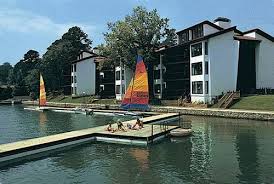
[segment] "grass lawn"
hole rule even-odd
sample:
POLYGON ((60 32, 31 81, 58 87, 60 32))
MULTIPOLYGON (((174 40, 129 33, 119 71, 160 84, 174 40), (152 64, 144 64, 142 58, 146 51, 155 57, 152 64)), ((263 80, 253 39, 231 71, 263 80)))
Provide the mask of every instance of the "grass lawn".
POLYGON ((274 95, 253 95, 255 96, 242 97, 241 100, 232 106, 231 109, 237 109, 254 110, 261 110, 270 111, 274 111, 274 95))
POLYGON ((53 102, 70 103, 80 103, 84 104, 88 103, 99 104, 117 104, 116 100, 114 99, 96 99, 93 97, 87 96, 85 97, 81 97, 73 98, 70 96, 59 96, 52 98, 48 99, 49 102, 53 102))

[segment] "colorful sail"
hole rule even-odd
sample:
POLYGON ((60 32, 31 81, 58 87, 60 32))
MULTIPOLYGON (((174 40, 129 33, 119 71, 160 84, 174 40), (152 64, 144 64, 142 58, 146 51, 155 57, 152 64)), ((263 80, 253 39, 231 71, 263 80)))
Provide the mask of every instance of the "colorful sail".
POLYGON ((40 91, 39 102, 39 106, 45 106, 46 104, 46 95, 44 81, 42 76, 40 73, 40 91))
POLYGON ((139 109, 143 110, 148 109, 149 96, 148 81, 148 77, 145 65, 142 57, 138 55, 135 73, 128 87, 122 102, 122 108, 127 109, 139 109))

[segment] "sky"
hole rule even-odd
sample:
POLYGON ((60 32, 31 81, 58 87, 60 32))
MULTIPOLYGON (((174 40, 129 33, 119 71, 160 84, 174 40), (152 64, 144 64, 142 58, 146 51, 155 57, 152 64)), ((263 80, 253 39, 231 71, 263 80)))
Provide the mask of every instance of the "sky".
POLYGON ((239 30, 244 31, 255 28, 260 28, 269 34, 274 35, 274 0, 45 0, 0 0, 0 63, 9 62, 13 65, 17 63, 29 49, 37 50, 41 55, 45 53, 50 44, 61 37, 71 26, 80 26, 89 36, 93 41, 92 48, 104 42, 103 33, 107 32, 107 23, 123 19, 127 15, 131 13, 133 8, 139 5, 146 7, 148 10, 157 9, 161 17, 170 19, 170 27, 174 28, 178 31, 205 20, 213 21, 216 17, 226 17, 231 19, 233 25, 236 25, 239 30))

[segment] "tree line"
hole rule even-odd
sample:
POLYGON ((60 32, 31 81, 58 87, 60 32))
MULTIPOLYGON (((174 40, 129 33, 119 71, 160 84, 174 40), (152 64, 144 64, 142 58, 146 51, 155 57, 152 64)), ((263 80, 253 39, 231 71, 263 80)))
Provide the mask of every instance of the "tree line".
MULTIPOLYGON (((0 64, 0 85, 7 85, 12 87, 12 95, 16 96, 29 95, 34 99, 38 98, 39 86, 39 73, 43 74, 47 92, 55 92, 64 93, 64 87, 68 79, 70 82, 70 72, 71 62, 77 59, 79 52, 83 50, 91 50, 92 41, 84 31, 80 27, 74 26, 69 29, 61 38, 55 41, 47 48, 46 53, 41 56, 36 50, 30 50, 25 54, 21 60, 12 67, 9 63, 0 64)), ((152 62, 158 59, 154 50, 163 44, 168 45, 175 45, 176 39, 175 29, 169 28, 169 19, 165 18, 161 18, 156 9, 150 11, 143 7, 139 6, 133 9, 131 15, 126 15, 124 19, 116 21, 117 22, 108 23, 108 31, 104 33, 105 43, 98 46, 99 53, 107 58, 103 65, 115 66, 118 65, 121 61, 129 67, 134 69, 137 52, 145 57, 145 64, 149 67, 152 62)))

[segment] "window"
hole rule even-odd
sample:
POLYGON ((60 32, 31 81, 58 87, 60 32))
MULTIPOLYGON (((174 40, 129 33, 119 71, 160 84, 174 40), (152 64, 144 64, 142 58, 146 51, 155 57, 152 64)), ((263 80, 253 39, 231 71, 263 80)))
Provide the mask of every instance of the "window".
POLYGON ((103 79, 104 77, 104 72, 100 72, 100 79, 103 79))
POLYGON ((208 94, 208 81, 205 81, 205 94, 208 94))
POLYGON ((121 72, 123 73, 121 73, 122 77, 122 80, 124 80, 125 70, 123 68, 121 72))
POLYGON ((192 39, 196 39, 199 38, 203 36, 203 25, 197 25, 199 26, 195 26, 192 30, 192 39))
POLYGON ((75 83, 74 82, 73 80, 74 76, 71 76, 71 83, 75 83))
POLYGON ((154 70, 154 79, 160 79, 160 70, 154 70))
POLYGON ((191 56, 193 57, 202 55, 202 43, 198 43, 198 44, 191 45, 191 56))
POLYGON ((192 75, 202 75, 202 62, 197 62, 199 63, 193 63, 192 66, 192 75))
POLYGON ((74 83, 77 83, 77 79, 75 75, 74 78, 74 83))
POLYGON ((189 41, 189 31, 188 30, 184 32, 179 35, 179 42, 180 44, 185 42, 189 41))
POLYGON ((116 71, 116 75, 115 73, 116 77, 116 80, 120 80, 120 71, 116 71))
POLYGON ((201 81, 194 81, 196 82, 192 82, 192 94, 203 94, 203 82, 201 81))
POLYGON ((120 85, 116 85, 116 94, 121 94, 120 91, 120 85))
POLYGON ((74 87, 74 93, 76 96, 77 92, 77 87, 74 87))
POLYGON ((208 55, 208 42, 205 42, 205 55, 208 55))
POLYGON ((122 94, 125 94, 125 85, 123 83, 122 88, 122 94))
POLYGON ((100 85, 100 92, 104 91, 104 85, 100 85))
POLYGON ((76 64, 74 64, 74 72, 76 72, 76 64))
POLYGON ((155 86, 154 84, 154 92, 155 94, 159 94, 161 91, 161 85, 160 84, 156 84, 155 86))
POLYGON ((73 72, 74 66, 75 65, 71 65, 71 72, 73 72))
POLYGON ((208 63, 209 62, 205 61, 205 74, 208 74, 208 63))

